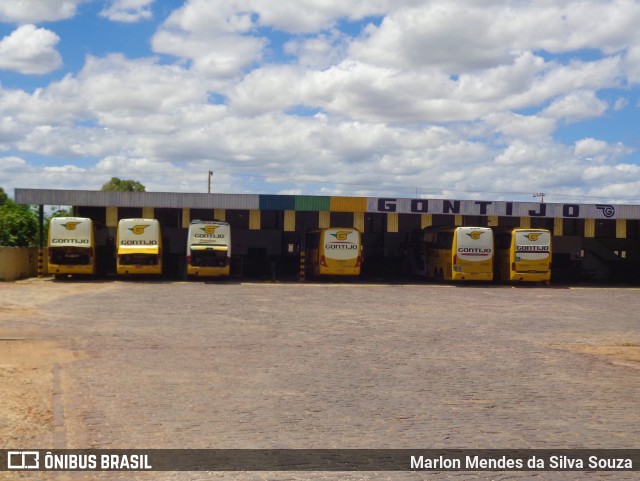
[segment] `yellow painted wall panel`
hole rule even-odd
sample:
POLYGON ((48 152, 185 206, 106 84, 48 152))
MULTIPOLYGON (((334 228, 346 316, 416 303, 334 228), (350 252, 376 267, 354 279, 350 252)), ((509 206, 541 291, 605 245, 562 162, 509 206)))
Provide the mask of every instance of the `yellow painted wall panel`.
POLYGON ((217 220, 222 221, 226 221, 226 210, 224 209, 214 209, 214 219, 217 220))
POLYGON ((424 228, 432 226, 433 222, 432 218, 432 214, 421 214, 421 228, 424 229, 424 228))
POLYGON ((334 212, 366 212, 367 208, 367 198, 357 197, 330 197, 330 210, 334 212))
POLYGON ((182 227, 184 228, 188 228, 191 219, 190 216, 190 209, 188 208, 183 208, 182 211, 182 227))
POLYGON ((595 219, 585 219, 584 230, 584 236, 587 238, 591 238, 595 237, 595 219))
POLYGON ((622 239, 626 238, 627 236, 627 220, 625 219, 617 219, 616 222, 616 237, 622 239))
POLYGON ((399 230, 399 214, 397 213, 388 213, 387 216, 387 232, 392 233, 397 233, 399 230))
POLYGON ((107 207, 106 208, 106 223, 107 227, 117 227, 118 221, 118 207, 109 206, 107 207))
POLYGON ((364 222, 364 212, 355 212, 354 215, 353 227, 357 229, 361 232, 364 232, 365 223, 364 222))
POLYGON ((499 223, 498 216, 488 216, 488 218, 487 223, 488 227, 498 227, 499 223))
POLYGON ((154 215, 154 208, 152 207, 143 207, 142 210, 142 218, 148 219, 152 219, 155 218, 154 215))
POLYGON ((319 217, 319 228, 329 228, 330 226, 330 212, 328 211, 321 211, 318 213, 319 217))
POLYGON ((563 236, 563 219, 561 218, 554 218, 554 222, 553 235, 556 236, 563 236))
POLYGON ((260 230, 261 226, 260 210, 255 210, 251 209, 249 213, 249 229, 252 230, 260 230))
POLYGON ((284 231, 287 232, 295 232, 296 222, 296 212, 292 210, 286 210, 284 213, 284 231))
POLYGON ((531 228, 531 218, 529 217, 520 217, 520 227, 523 228, 531 228))

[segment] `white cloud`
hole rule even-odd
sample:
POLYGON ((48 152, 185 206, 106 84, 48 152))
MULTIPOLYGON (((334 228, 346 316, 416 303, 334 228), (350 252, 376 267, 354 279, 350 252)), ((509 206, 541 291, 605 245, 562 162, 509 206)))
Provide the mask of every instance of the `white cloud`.
POLYGON ((88 57, 85 65, 74 84, 68 88, 79 89, 92 112, 96 113, 106 127, 113 127, 109 121, 124 117, 134 118, 156 113, 172 113, 186 104, 207 102, 207 89, 203 81, 180 66, 160 65, 153 59, 142 59, 130 60, 117 53, 103 58, 88 57))
POLYGON ((503 136, 503 141, 511 141, 516 140, 525 141, 530 143, 537 141, 543 144, 549 142, 556 127, 556 122, 552 119, 534 115, 520 115, 507 112, 489 114, 482 120, 493 130, 489 132, 484 131, 484 135, 490 135, 497 132, 503 136))
POLYGON ((628 78, 631 83, 636 84, 640 84, 640 42, 638 42, 634 45, 630 46, 625 57, 624 62, 624 67, 628 78))
POLYGON ((616 100, 613 107, 615 111, 619 111, 625 108, 629 103, 629 99, 624 97, 620 97, 616 99, 616 100))
POLYGON ((625 146, 621 143, 611 144, 602 140, 599 140, 591 138, 586 138, 575 142, 574 154, 579 158, 582 158, 590 162, 602 163, 606 161, 620 161, 624 156, 633 152, 633 149, 625 146))
POLYGON ((238 75, 247 66, 261 59, 263 50, 267 43, 265 39, 244 35, 253 29, 255 25, 250 12, 236 11, 234 2, 195 0, 175 11, 165 22, 151 40, 154 51, 172 55, 192 61, 195 69, 204 75, 230 77, 238 75))
POLYGON ((596 94, 592 91, 588 91, 578 90, 563 97, 555 101, 544 110, 543 115, 553 118, 561 118, 571 121, 578 121, 600 116, 607 110, 608 106, 606 102, 597 98, 596 94))
POLYGON ((634 41, 636 35, 634 26, 640 21, 640 5, 632 0, 553 2, 549 1, 527 2, 480 2, 469 0, 448 2, 424 2, 414 9, 404 8, 388 15, 379 27, 369 26, 366 37, 353 44, 351 52, 354 58, 378 65, 405 69, 426 68, 438 68, 447 73, 457 74, 509 63, 514 52, 545 50, 555 53, 568 52, 584 49, 594 49, 607 53, 618 52, 634 41))
POLYGON ((134 23, 142 20, 146 20, 152 18, 151 6, 154 0, 112 0, 111 4, 100 12, 100 15, 107 18, 112 21, 128 23, 134 23))
POLYGON ((28 167, 28 163, 24 159, 14 156, 10 156, 8 157, 0 157, 0 173, 5 175, 9 173, 16 172, 20 172, 28 167))
MULTIPOLYGON (((167 57, 128 59, 124 53, 86 57, 84 67, 31 92, 0 87, 0 151, 13 170, 0 171, 0 184, 97 188, 113 175, 136 177, 151 190, 206 190, 205 171, 214 168, 218 192, 290 192, 359 195, 387 193, 473 196, 480 198, 513 198, 518 192, 529 201, 531 192, 579 194, 621 192, 623 186, 640 185, 640 172, 632 164, 634 152, 627 145, 594 133, 563 145, 561 131, 569 123, 614 118, 637 94, 634 83, 640 83, 640 60, 637 1, 623 0, 550 1, 441 0, 311 0, 268 2, 261 0, 189 0, 166 17, 151 40, 155 52, 176 57, 173 65, 167 57), (67 158, 64 165, 43 169, 28 161, 33 156, 67 158)), ((20 69, 55 65, 57 36, 48 30, 24 26, 25 42, 3 40, 0 47, 23 59, 20 69), (36 61, 37 53, 49 51, 48 62, 36 61)), ((138 21, 150 16, 151 0, 112 0, 102 14, 115 21, 138 21)))
POLYGON ((48 73, 60 67, 62 62, 60 54, 54 48, 60 39, 55 33, 49 30, 31 25, 24 25, 19 27, 9 35, 0 40, 0 69, 10 70, 25 74, 43 74, 48 73))
POLYGON ((3 0, 0 4, 0 21, 5 22, 11 22, 20 24, 35 23, 46 21, 54 21, 66 19, 73 17, 76 13, 77 6, 85 0, 3 0))
POLYGON ((604 165, 590 166, 585 169, 582 178, 587 181, 595 183, 604 180, 608 183, 622 183, 626 182, 631 178, 637 179, 640 174, 640 167, 636 165, 626 164, 619 164, 617 165, 604 165))
POLYGON ((284 51, 288 54, 296 57, 299 64, 307 68, 314 69, 322 69, 327 68, 338 63, 345 58, 350 38, 335 28, 326 33, 322 33, 313 37, 306 37, 299 39, 291 40, 285 44, 284 51))

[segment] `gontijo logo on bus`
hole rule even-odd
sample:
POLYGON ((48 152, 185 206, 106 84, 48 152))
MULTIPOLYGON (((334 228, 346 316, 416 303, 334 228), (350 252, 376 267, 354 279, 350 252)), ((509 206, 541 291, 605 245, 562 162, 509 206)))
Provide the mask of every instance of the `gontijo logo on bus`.
POLYGON ((338 241, 346 241, 348 237, 351 232, 349 231, 339 231, 330 235, 334 236, 338 241))
POLYGON ((148 225, 135 225, 134 227, 127 229, 131 231, 132 231, 133 234, 138 235, 139 235, 143 234, 146 228, 150 226, 148 225))
MULTIPOLYGON (((51 238, 51 244, 90 244, 90 239, 77 239, 55 238, 51 238)), ((70 231, 76 230, 76 226, 82 223, 78 221, 69 221, 65 224, 59 224, 64 227, 70 231)))
MULTIPOLYGON (((468 256, 488 256, 492 254, 492 248, 488 247, 458 247, 458 253, 468 256)), ((485 233, 482 231, 473 231, 465 234, 475 241, 482 239, 481 236, 485 233)))
POLYGON ((472 239, 475 240, 479 240, 484 232, 480 231, 474 231, 466 234, 472 239))
MULTIPOLYGON (((518 253, 522 252, 537 253, 550 253, 550 245, 527 245, 517 244, 516 247, 516 252, 518 253)), ((542 234, 543 233, 530 233, 522 236, 533 242, 537 242, 542 234)))
POLYGON ((215 239, 214 238, 220 239, 225 237, 224 233, 216 234, 216 230, 221 226, 215 225, 208 225, 199 228, 205 233, 201 234, 197 233, 193 235, 196 238, 215 239))
POLYGON ((82 223, 83 222, 73 221, 68 221, 68 222, 64 224, 60 224, 68 230, 76 230, 76 226, 82 223))
MULTIPOLYGON (((120 245, 131 245, 154 246, 158 246, 158 240, 128 240, 124 239, 120 241, 120 245)), ((128 228, 133 234, 137 235, 141 235, 144 233, 146 228, 150 226, 149 224, 141 224, 131 227, 133 228, 128 228)))
POLYGON ((338 242, 330 242, 325 245, 325 249, 357 249, 358 245, 347 240, 352 231, 338 231, 329 235, 335 237, 338 242))

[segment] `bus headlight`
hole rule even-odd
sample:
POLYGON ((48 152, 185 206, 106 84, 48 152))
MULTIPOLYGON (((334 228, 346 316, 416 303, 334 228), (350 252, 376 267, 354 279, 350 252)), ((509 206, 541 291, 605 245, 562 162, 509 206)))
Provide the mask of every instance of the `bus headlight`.
POLYGON ((458 265, 454 265, 453 268, 455 272, 462 272, 462 267, 458 265))

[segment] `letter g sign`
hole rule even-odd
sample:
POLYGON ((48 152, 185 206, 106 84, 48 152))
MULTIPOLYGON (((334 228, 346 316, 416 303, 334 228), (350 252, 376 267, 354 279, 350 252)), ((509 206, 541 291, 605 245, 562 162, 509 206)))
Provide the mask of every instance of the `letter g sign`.
POLYGON ((396 212, 397 206, 397 199, 393 198, 379 198, 378 201, 378 211, 383 212, 396 212))

